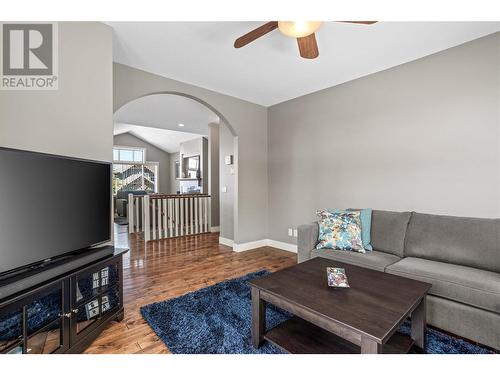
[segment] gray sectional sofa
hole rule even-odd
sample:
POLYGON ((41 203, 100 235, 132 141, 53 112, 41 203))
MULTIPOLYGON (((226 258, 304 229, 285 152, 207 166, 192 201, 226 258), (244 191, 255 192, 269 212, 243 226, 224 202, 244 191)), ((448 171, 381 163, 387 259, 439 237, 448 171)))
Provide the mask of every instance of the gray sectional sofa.
POLYGON ((413 212, 395 212, 374 210, 372 216, 371 241, 374 250, 365 254, 348 251, 325 249, 316 249, 318 234, 318 223, 298 226, 298 263, 318 256, 427 282, 433 285, 427 298, 427 322, 431 325, 494 348, 500 351, 500 219, 485 219, 432 215, 413 212))

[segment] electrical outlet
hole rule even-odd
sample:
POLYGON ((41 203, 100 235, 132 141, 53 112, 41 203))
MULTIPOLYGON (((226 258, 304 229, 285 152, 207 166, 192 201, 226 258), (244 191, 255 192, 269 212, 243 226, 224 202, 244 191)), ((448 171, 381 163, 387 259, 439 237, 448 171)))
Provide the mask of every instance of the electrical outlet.
POLYGON ((292 228, 288 228, 288 236, 293 236, 293 229, 292 228))
POLYGON ((298 235, 298 230, 297 229, 293 229, 293 237, 297 237, 298 235))

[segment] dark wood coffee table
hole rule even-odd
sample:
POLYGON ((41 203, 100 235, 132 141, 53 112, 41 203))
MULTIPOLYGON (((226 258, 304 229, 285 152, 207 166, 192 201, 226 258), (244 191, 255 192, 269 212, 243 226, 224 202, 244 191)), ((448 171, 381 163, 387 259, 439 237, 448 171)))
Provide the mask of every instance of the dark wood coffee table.
POLYGON ((426 296, 431 284, 322 258, 315 258, 287 269, 250 281, 252 300, 252 343, 257 348, 266 340, 292 353, 407 353, 414 344, 425 351, 426 305, 426 296), (266 332, 265 309, 267 302, 292 313, 294 317, 266 332), (327 285, 326 267, 340 267, 345 268, 350 288, 332 288, 327 285), (396 331, 411 313, 411 338, 396 331))

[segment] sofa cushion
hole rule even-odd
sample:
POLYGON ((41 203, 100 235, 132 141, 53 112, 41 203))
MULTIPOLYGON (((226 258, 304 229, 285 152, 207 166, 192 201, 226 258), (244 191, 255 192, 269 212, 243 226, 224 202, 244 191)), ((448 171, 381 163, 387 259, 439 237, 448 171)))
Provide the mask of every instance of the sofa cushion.
POLYGON ((405 256, 422 258, 478 268, 496 272, 500 272, 500 219, 482 219, 413 213, 406 235, 405 256))
POLYGON ((401 257, 403 257, 405 236, 406 231, 411 214, 410 212, 397 212, 373 210, 372 214, 371 233, 371 243, 374 250, 385 252, 401 257))
POLYGON ((361 227, 361 233, 363 248, 368 251, 372 251, 373 249, 371 242, 371 232, 372 208, 359 209, 349 208, 347 210, 343 210, 327 209, 328 212, 337 213, 357 211, 361 212, 360 213, 361 227))
POLYGON ((345 211, 341 212, 331 212, 327 210, 318 210, 317 213, 318 217, 319 231, 318 243, 316 247, 318 249, 326 248, 343 250, 348 251, 355 251, 365 253, 362 242, 360 212, 349 212, 345 211))
POLYGON ((387 266, 402 259, 394 255, 376 251, 368 252, 364 254, 355 252, 348 252, 340 250, 324 249, 314 249, 311 254, 311 258, 317 257, 321 257, 359 266, 376 270, 383 272, 387 266))
POLYGON ((429 294, 441 297, 487 310, 500 313, 500 273, 487 271, 465 266, 451 264, 418 258, 409 257, 401 260, 387 267, 385 272, 430 283, 433 285, 429 294))

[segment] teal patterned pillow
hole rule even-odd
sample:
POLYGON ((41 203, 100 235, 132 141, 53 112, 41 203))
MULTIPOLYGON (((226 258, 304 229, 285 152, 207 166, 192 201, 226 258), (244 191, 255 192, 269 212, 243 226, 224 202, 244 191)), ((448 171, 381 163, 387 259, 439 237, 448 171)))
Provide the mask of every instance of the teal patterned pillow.
POLYGON ((326 210, 331 213, 342 213, 356 211, 360 211, 361 229, 361 235, 364 249, 370 251, 374 250, 371 244, 371 230, 372 210, 371 208, 361 209, 357 209, 349 208, 346 210, 330 209, 326 210))
POLYGON ((330 212, 326 210, 317 210, 319 229, 319 241, 316 247, 318 249, 331 249, 353 251, 365 253, 363 246, 361 234, 361 227, 360 212, 356 211, 350 212, 330 212))

